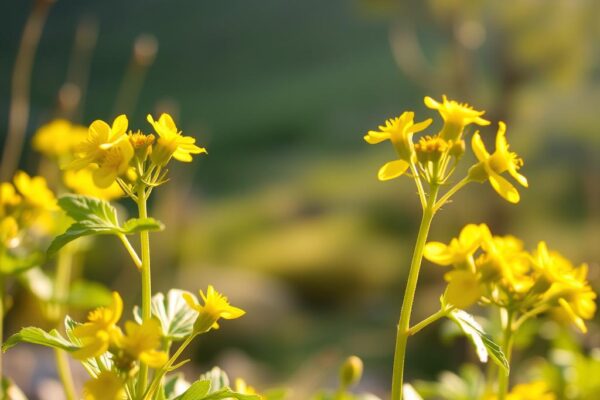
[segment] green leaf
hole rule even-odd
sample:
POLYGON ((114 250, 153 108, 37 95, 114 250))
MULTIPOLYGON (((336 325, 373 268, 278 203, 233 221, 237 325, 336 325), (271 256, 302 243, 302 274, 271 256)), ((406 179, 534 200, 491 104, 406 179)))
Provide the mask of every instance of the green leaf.
MULTIPOLYGON (((179 341, 183 340, 192 334, 194 323, 197 317, 197 312, 189 307, 182 296, 185 291, 177 289, 170 289, 166 297, 163 293, 158 293, 152 297, 152 303, 151 305, 152 313, 159 321, 163 331, 163 335, 168 339, 174 341, 179 341)), ((134 316, 137 322, 140 324, 142 320, 139 307, 134 307, 134 316)))
POLYGON ((11 336, 2 346, 2 351, 4 352, 19 343, 23 342, 42 345, 71 352, 80 348, 63 337, 56 329, 48 332, 36 327, 27 327, 22 329, 18 333, 11 336))
POLYGON ((186 390, 182 396, 178 397, 178 400, 193 400, 204 399, 209 392, 210 391, 211 383, 209 380, 200 380, 195 382, 186 390))
POLYGON ((164 229, 164 225, 160 222, 152 218, 133 218, 126 221, 124 225, 120 229, 121 233, 127 234, 131 234, 136 233, 143 231, 159 231, 164 229))
POLYGON ((67 305, 79 309, 90 309, 110 305, 112 302, 112 292, 105 286, 99 283, 85 280, 78 280, 71 285, 68 296, 66 300, 67 305))
POLYGON ((462 331, 470 340, 474 346, 481 362, 486 363, 488 360, 488 356, 491 357, 494 362, 504 370, 507 375, 508 375, 510 368, 509 364, 500 346, 494 342, 490 336, 486 334, 480 324, 476 322, 473 316, 462 310, 452 310, 452 312, 447 316, 457 324, 462 331))
POLYGON ((211 370, 203 374, 199 378, 199 380, 209 380, 211 383, 211 392, 215 392, 223 388, 229 387, 229 379, 226 373, 218 367, 213 367, 211 370))
MULTIPOLYGON (((83 366, 92 377, 96 377, 101 371, 111 370, 113 365, 112 361, 107 352, 98 357, 92 358, 82 361, 80 361, 83 366)), ((81 324, 75 321, 69 316, 67 315, 64 320, 65 330, 68 339, 76 346, 80 346, 81 342, 73 333, 74 329, 81 324)))
POLYGON ((143 231, 153 231, 160 230, 164 228, 163 224, 151 218, 138 219, 136 218, 128 220, 122 228, 119 224, 116 209, 106 201, 91 197, 79 195, 67 195, 60 198, 58 201, 59 206, 75 221, 64 233, 56 237, 50 245, 47 251, 48 256, 54 255, 61 248, 70 242, 83 236, 112 234, 116 235, 137 233, 143 231))
MULTIPOLYGON (((197 398, 195 399, 210 400, 232 399, 243 400, 261 400, 260 396, 256 395, 251 395, 243 394, 235 392, 229 388, 224 388, 220 390, 207 395, 201 398, 197 398)), ((191 396, 189 399, 190 400, 194 399, 191 396)))
POLYGON ((159 393, 159 399, 173 400, 181 396, 191 386, 189 382, 188 383, 182 373, 173 373, 175 374, 170 374, 165 377, 162 393, 159 393))

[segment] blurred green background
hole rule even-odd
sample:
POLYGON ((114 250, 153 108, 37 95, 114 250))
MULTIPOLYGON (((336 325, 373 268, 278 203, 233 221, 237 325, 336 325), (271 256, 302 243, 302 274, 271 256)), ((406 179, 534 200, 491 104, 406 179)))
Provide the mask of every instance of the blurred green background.
MULTIPOLYGON (((219 2, 150 0, 114 1, 59 0, 51 6, 35 60, 31 89, 31 114, 27 130, 29 139, 39 126, 64 112, 65 83, 75 76, 87 88, 70 117, 86 126, 94 119, 110 120, 126 111, 132 127, 148 131, 145 114, 169 110, 185 134, 196 137, 209 153, 190 164, 173 166, 170 183, 157 190, 152 205, 154 216, 167 224, 166 231, 153 235, 154 290, 205 288, 210 282, 249 312, 242 320, 223 324, 222 330, 201 340, 195 348, 193 373, 220 364, 234 376, 243 375, 260 388, 276 385, 292 385, 299 400, 317 386, 335 385, 337 363, 347 354, 360 355, 366 362, 365 388, 383 396, 389 385, 395 329, 405 278, 420 215, 414 187, 407 179, 378 183, 375 172, 394 155, 388 146, 366 146, 363 133, 405 110, 414 110, 419 120, 438 116, 422 104, 425 94, 438 99, 444 94, 484 110, 494 123, 481 134, 493 139, 498 119, 507 121, 510 145, 526 161, 522 171, 531 181, 517 207, 502 201, 488 185, 470 184, 434 221, 430 239, 448 241, 467 222, 487 222, 495 233, 521 235, 530 249, 543 239, 575 262, 589 262, 592 285, 600 290, 600 118, 600 3, 592 0, 528 1, 523 2, 440 0, 396 2, 389 0, 223 1, 219 2), (89 63, 79 60, 74 42, 88 31, 89 63), (156 57, 144 58, 158 44, 156 57)), ((438 324, 410 342, 408 378, 429 378, 475 358, 466 342, 444 343, 438 324)), ((137 274, 117 242, 100 239, 86 259, 81 273, 121 291, 130 306, 138 301, 137 274)), ((12 69, 24 25, 33 1, 8 1, 0 3, 0 126, 6 128, 12 69)), ((426 263, 417 293, 414 322, 435 311, 443 286, 443 269, 426 263)), ((33 321, 35 305, 17 292, 15 306, 8 317, 8 334, 33 321)), ((600 347, 598 318, 583 341, 586 348, 600 347)), ((40 158, 27 147, 20 166, 33 173, 40 158)), ((22 378, 37 382, 53 375, 51 359, 46 368, 22 378)), ((16 363, 13 372, 27 370, 16 363)))

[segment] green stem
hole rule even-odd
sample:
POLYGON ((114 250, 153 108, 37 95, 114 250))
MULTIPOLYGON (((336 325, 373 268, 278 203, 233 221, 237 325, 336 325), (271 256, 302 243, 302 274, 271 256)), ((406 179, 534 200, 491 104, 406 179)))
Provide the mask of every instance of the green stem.
POLYGON ((424 209, 410 267, 407 284, 402 305, 399 322, 397 326, 397 335, 395 348, 393 372, 392 383, 392 395, 391 400, 402 400, 402 391, 404 371, 404 363, 405 359, 407 342, 409 334, 410 320, 418 279, 424 248, 435 211, 433 206, 435 203, 439 187, 432 184, 430 196, 424 209))
POLYGON ((410 162, 410 168, 414 177, 418 192, 422 208, 423 209, 425 209, 427 203, 426 196, 424 191, 422 182, 420 177, 419 172, 414 162, 410 162))
POLYGON ((77 398, 70 367, 67 354, 64 350, 59 349, 55 349, 55 356, 58 373, 60 379, 65 393, 65 398, 68 400, 74 400, 77 398))
POLYGON ((417 324, 408 329, 408 335, 410 336, 414 335, 429 325, 438 320, 446 316, 454 307, 448 307, 441 309, 436 312, 417 324))
POLYGON ((437 212, 452 196, 468 183, 470 182, 470 180, 468 176, 467 176, 460 181, 445 193, 435 205, 434 208, 434 212, 437 212))
MULTIPOLYGON (((58 255, 55 280, 54 284, 55 286, 54 291, 57 303, 53 309, 53 319, 58 325, 66 312, 66 302, 68 297, 71 278, 73 255, 69 248, 62 248, 58 255)), ((59 377, 63 386, 64 393, 67 400, 74 400, 77 398, 71 371, 66 352, 56 348, 55 353, 56 364, 59 377)))
MULTIPOLYGON (((142 301, 142 320, 145 321, 151 318, 151 281, 150 258, 150 252, 149 231, 140 231, 141 253, 141 267, 142 301)), ((147 199, 144 185, 140 185, 137 196, 137 202, 140 218, 144 219, 148 217, 147 210, 147 199)), ((148 365, 141 363, 138 377, 137 388, 137 393, 144 393, 148 377, 148 365)))
MULTIPOLYGON (((510 365, 511 361, 512 348, 514 339, 513 320, 513 312, 509 310, 507 315, 506 326, 504 327, 503 348, 504 353, 509 365, 510 365)), ((499 368, 498 377, 498 400, 505 400, 508 391, 509 385, 509 375, 501 368, 499 368)))
POLYGON ((137 253, 127 238, 124 234, 119 234, 118 236, 121 241, 128 252, 131 258, 138 269, 142 269, 142 262, 137 253))
POLYGON ((162 379, 176 360, 177 360, 182 353, 197 335, 196 334, 192 334, 186 338, 186 339, 179 347, 173 355, 161 369, 161 370, 156 373, 150 386, 141 398, 144 400, 150 400, 158 388, 162 379))

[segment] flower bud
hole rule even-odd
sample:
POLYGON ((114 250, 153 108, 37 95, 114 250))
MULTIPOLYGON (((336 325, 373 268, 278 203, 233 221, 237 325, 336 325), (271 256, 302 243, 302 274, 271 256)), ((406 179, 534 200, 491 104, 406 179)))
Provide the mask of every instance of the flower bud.
POLYGON ((359 357, 355 356, 349 356, 342 365, 340 369, 340 386, 346 388, 355 385, 359 382, 362 376, 363 370, 363 362, 359 357))

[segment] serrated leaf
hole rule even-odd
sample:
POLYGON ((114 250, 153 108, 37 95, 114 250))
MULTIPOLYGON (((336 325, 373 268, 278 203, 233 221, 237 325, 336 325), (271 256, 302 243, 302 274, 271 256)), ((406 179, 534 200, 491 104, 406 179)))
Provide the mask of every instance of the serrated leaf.
MULTIPOLYGON (((220 390, 209 394, 204 397, 195 399, 202 400, 218 400, 227 399, 248 400, 261 400, 260 396, 256 395, 252 395, 244 394, 236 392, 229 388, 224 388, 220 390)), ((190 397, 190 398, 184 400, 191 400, 194 398, 190 397)))
POLYGON ((175 374, 166 375, 163 387, 162 398, 168 400, 173 400, 177 398, 187 391, 190 388, 191 384, 187 381, 182 373, 175 373, 175 374))
POLYGON ((207 380, 198 380, 191 385, 181 396, 176 399, 179 400, 195 400, 204 399, 210 391, 211 382, 207 380))
POLYGON ((492 338, 487 334, 484 331, 480 324, 475 320, 473 316, 462 310, 452 310, 452 312, 447 316, 457 324, 462 331, 470 340, 475 347, 476 351, 481 362, 486 363, 488 360, 488 356, 492 358, 493 361, 504 370, 507 375, 508 375, 510 368, 509 364, 500 346, 494 342, 492 338))
MULTIPOLYGON (((183 340, 193 333, 193 325, 197 317, 197 312, 189 307, 183 298, 183 293, 190 293, 185 291, 177 289, 170 289, 166 297, 163 293, 158 293, 152 297, 152 305, 151 303, 152 315, 159 320, 165 337, 173 341, 179 341, 183 340)), ((137 322, 141 323, 142 320, 139 307, 134 307, 134 316, 137 322)))
POLYGON ((81 195, 68 194, 58 199, 58 204, 65 212, 69 216, 78 222, 85 221, 91 221, 100 224, 106 224, 116 226, 118 226, 118 222, 116 209, 106 201, 97 198, 81 195))
POLYGON ((210 388, 211 392, 215 392, 223 388, 229 387, 229 379, 226 373, 218 367, 213 367, 211 370, 201 375, 198 380, 210 380, 211 384, 210 388))
POLYGON ((116 209, 106 201, 91 197, 80 195, 67 195, 62 197, 58 200, 58 204, 75 222, 65 232, 54 239, 47 250, 49 256, 53 255, 61 248, 70 242, 76 239, 84 236, 113 234, 117 235, 122 234, 130 234, 145 231, 154 231, 163 229, 163 225, 159 222, 151 218, 138 219, 136 218, 128 220, 122 228, 119 224, 116 209))
POLYGON ((18 333, 11 336, 2 346, 3 352, 9 349, 19 343, 23 342, 42 345, 71 352, 80 348, 63 337, 56 329, 48 332, 36 327, 27 327, 21 329, 18 333))

